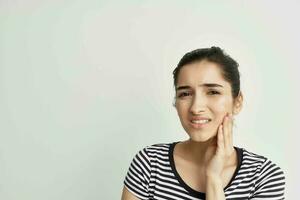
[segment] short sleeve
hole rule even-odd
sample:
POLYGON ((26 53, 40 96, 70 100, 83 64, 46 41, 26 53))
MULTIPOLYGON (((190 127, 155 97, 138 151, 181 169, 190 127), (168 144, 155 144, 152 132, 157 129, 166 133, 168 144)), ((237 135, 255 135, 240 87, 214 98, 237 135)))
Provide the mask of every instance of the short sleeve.
POLYGON ((285 199, 284 195, 285 189, 285 177, 284 173, 281 168, 274 163, 268 159, 266 157, 266 161, 263 164, 261 168, 260 174, 255 183, 255 190, 251 200, 269 199, 276 200, 281 200, 285 199))
POLYGON ((124 184, 128 190, 134 194, 134 195, 143 200, 148 200, 149 198, 149 193, 148 191, 150 179, 150 172, 151 168, 150 161, 145 147, 144 149, 140 150, 134 157, 131 162, 125 178, 124 180, 124 184))

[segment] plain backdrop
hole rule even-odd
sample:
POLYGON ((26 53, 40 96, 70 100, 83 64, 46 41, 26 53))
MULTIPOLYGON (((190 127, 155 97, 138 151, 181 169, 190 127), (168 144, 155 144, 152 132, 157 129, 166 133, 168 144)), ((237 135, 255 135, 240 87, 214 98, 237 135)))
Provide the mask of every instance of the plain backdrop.
POLYGON ((286 176, 286 199, 296 199, 299 195, 298 186, 300 162, 298 153, 299 141, 299 74, 300 31, 298 22, 300 2, 296 1, 170 1, 152 1, 48 0, 0 0, 0 200, 73 200, 120 199, 124 179, 133 156, 143 147, 157 143, 172 142, 187 139, 187 135, 181 125, 175 109, 172 105, 174 93, 172 72, 180 59, 186 52, 198 48, 220 46, 240 64, 241 80, 241 88, 244 94, 244 107, 236 119, 236 126, 234 130, 234 145, 267 157, 283 169, 286 176))

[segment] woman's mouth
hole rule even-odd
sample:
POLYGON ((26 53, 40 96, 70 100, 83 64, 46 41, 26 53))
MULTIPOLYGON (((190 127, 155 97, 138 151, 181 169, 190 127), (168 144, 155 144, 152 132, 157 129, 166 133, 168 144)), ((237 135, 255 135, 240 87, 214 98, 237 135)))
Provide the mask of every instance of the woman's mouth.
POLYGON ((202 128, 208 125, 209 122, 210 124, 211 119, 207 119, 203 120, 191 120, 190 123, 192 127, 197 129, 202 128))

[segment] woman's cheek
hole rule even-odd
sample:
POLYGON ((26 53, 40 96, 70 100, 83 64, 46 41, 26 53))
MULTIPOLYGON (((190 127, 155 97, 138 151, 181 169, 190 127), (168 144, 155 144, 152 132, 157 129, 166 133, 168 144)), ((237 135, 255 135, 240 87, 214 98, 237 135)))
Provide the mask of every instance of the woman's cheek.
POLYGON ((215 107, 215 111, 219 113, 224 113, 228 112, 229 109, 230 111, 230 105, 227 99, 225 98, 221 98, 216 102, 215 107))
POLYGON ((215 111, 217 115, 218 120, 220 123, 218 124, 221 124, 222 123, 224 118, 226 114, 231 112, 231 105, 227 98, 222 98, 218 100, 215 105, 215 111))

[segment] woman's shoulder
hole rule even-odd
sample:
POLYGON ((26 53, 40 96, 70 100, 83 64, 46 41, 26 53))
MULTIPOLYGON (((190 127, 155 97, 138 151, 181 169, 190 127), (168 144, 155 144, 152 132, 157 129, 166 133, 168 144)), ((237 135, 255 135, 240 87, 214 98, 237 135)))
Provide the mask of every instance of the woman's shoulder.
POLYGON ((245 160, 249 162, 252 162, 258 164, 256 163, 261 163, 265 162, 268 158, 265 156, 254 151, 247 149, 248 148, 238 147, 241 149, 243 156, 243 160, 245 160))
POLYGON ((169 155, 170 146, 176 142, 165 142, 163 143, 154 143, 142 146, 137 152, 135 156, 136 159, 137 157, 141 159, 146 160, 149 162, 153 162, 157 160, 157 159, 161 160, 165 160, 168 159, 169 155))
POLYGON ((170 143, 166 142, 164 143, 155 143, 147 145, 146 145, 139 150, 141 153, 141 151, 144 152, 148 153, 149 152, 166 152, 164 153, 168 152, 170 147, 173 143, 173 142, 170 143))
POLYGON ((283 171, 281 167, 275 162, 274 162, 272 158, 269 157, 256 152, 245 148, 240 148, 242 151, 242 166, 245 168, 251 169, 256 169, 256 172, 261 173, 259 174, 269 173, 269 175, 273 174, 274 175, 279 174, 283 175, 283 171))
POLYGON ((285 181, 285 176, 284 172, 280 166, 275 162, 267 156, 262 155, 244 148, 242 148, 243 156, 241 168, 239 172, 242 177, 250 177, 243 180, 246 182, 250 182, 254 181, 254 190, 251 198, 265 198, 278 197, 278 199, 284 199, 285 181))

